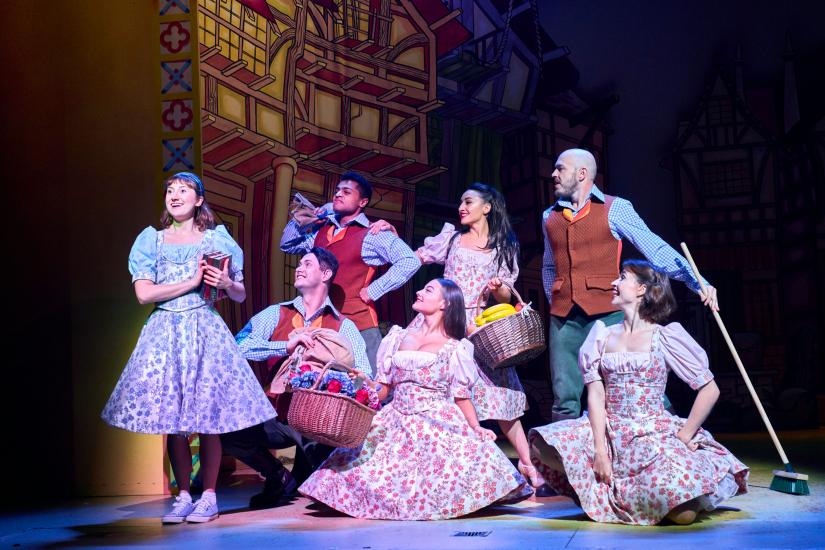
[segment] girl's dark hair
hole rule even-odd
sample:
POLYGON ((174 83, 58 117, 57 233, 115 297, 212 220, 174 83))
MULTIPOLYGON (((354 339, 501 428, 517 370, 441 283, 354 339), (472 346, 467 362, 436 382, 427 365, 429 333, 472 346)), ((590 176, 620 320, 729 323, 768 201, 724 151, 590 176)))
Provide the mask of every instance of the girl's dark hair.
MULTIPOLYGON (((204 199, 200 206, 196 207, 194 215, 194 225, 202 232, 208 229, 213 229, 217 225, 214 214, 205 199, 204 190, 203 184, 198 176, 189 172, 181 172, 173 175, 164 181, 163 190, 165 195, 170 185, 175 182, 182 182, 194 190, 199 197, 204 197, 204 199)), ((165 207, 160 218, 160 223, 163 228, 169 227, 174 220, 165 207)))
POLYGON ((639 283, 646 286, 646 291, 642 298, 639 310, 639 316, 646 321, 659 324, 667 320, 676 309, 677 305, 667 276, 653 267, 649 262, 641 260, 627 260, 622 263, 622 269, 635 275, 639 283))
MULTIPOLYGON (((477 192, 483 200, 492 206, 487 216, 487 220, 489 228, 489 235, 486 249, 497 251, 497 267, 499 268, 505 263, 509 271, 513 272, 519 253, 519 244, 511 225, 503 196, 498 190, 484 183, 476 182, 468 186, 467 190, 477 192)), ((461 233, 467 233, 469 228, 461 228, 461 233)))
POLYGON ((466 336, 466 313, 463 293, 456 283, 449 279, 440 278, 435 280, 441 287, 442 296, 446 303, 443 319, 445 333, 451 338, 459 340, 466 336))

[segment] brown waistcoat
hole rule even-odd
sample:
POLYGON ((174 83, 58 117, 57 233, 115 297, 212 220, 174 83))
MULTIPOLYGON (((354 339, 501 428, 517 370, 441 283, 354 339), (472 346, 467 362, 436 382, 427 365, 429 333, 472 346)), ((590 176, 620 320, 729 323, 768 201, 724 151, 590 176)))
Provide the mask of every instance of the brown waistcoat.
POLYGON ((369 228, 354 224, 349 225, 337 234, 333 236, 334 226, 330 223, 321 228, 314 242, 315 246, 326 249, 333 253, 338 261, 339 267, 329 293, 332 303, 339 312, 354 322, 359 331, 378 326, 378 317, 373 304, 366 305, 359 296, 361 289, 368 286, 375 276, 375 268, 365 263, 361 254, 363 242, 369 228))
POLYGON ((568 221, 560 211, 553 210, 548 217, 544 227, 556 263, 556 278, 552 285, 551 304, 551 315, 566 317, 576 303, 588 315, 603 314, 618 310, 611 302, 613 296, 611 282, 618 277, 621 249, 621 240, 616 240, 609 229, 608 212, 615 197, 605 195, 605 203, 590 201, 587 212, 582 210, 573 221, 568 221))

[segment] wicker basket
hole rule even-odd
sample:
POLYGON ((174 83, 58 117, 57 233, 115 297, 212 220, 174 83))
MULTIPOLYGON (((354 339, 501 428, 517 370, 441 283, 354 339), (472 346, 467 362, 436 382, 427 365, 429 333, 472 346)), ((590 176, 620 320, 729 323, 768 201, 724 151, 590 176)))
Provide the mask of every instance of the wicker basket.
POLYGON ((331 365, 327 363, 311 389, 293 389, 292 398, 287 416, 289 425, 304 436, 323 444, 335 447, 355 448, 362 444, 367 434, 376 411, 344 395, 320 391, 316 389, 331 365))
MULTIPOLYGON (((524 302, 518 292, 510 285, 505 283, 522 306, 521 311, 477 328, 468 338, 473 343, 475 350, 474 354, 476 361, 491 368, 499 368, 510 367, 526 362, 540 355, 546 347, 545 342, 545 330, 539 313, 524 302)), ((482 295, 479 295, 476 305, 476 316, 480 315, 482 295)))

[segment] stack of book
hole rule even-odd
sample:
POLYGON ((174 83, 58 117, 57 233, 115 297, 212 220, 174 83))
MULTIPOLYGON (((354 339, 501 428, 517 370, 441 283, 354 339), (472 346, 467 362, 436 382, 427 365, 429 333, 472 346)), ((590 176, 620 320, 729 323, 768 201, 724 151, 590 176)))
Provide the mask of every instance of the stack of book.
MULTIPOLYGON (((222 271, 231 267, 231 255, 226 253, 216 251, 208 253, 203 256, 203 260, 206 261, 207 265, 215 267, 222 271)), ((204 282, 202 286, 201 293, 202 298, 207 301, 214 302, 218 301, 226 297, 226 292, 204 282)))

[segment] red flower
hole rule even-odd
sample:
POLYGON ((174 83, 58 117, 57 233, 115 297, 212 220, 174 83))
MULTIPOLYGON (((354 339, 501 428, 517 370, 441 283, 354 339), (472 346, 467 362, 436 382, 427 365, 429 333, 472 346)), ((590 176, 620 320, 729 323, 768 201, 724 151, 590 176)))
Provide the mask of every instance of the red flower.
POLYGON ((307 363, 304 363, 299 366, 299 372, 302 374, 307 372, 311 370, 311 366, 307 363))
POLYGON ((355 392, 355 397, 354 397, 357 402, 362 404, 367 405, 369 401, 369 396, 368 392, 365 388, 361 388, 355 392))
POLYGON ((330 393, 338 393, 342 390, 342 385, 340 381, 336 380, 330 380, 327 385, 326 391, 330 393))

